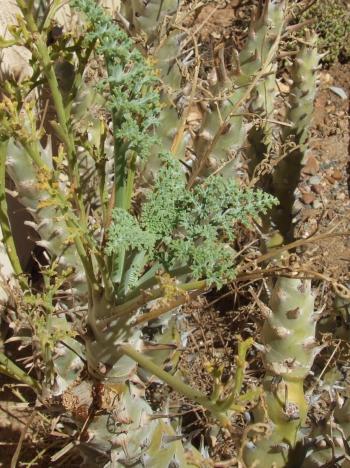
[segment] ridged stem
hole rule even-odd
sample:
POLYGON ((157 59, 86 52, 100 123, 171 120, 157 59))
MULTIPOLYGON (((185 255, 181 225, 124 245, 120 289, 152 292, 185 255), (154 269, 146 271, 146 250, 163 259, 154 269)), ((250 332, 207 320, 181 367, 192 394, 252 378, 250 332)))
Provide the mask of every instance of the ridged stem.
POLYGON ((5 248, 13 269, 17 277, 21 287, 24 290, 28 288, 28 284, 26 279, 23 275, 23 271, 21 266, 12 234, 11 227, 8 215, 8 209, 7 205, 5 181, 6 177, 6 161, 8 141, 0 141, 0 222, 5 248))
POLYGON ((318 351, 315 339, 316 318, 314 314, 314 298, 311 291, 311 281, 279 277, 271 295, 270 308, 266 310, 266 318, 262 332, 264 348, 263 353, 264 366, 266 372, 263 383, 264 393, 264 403, 256 408, 255 420, 260 423, 266 421, 271 433, 261 437, 254 445, 245 447, 244 460, 248 467, 253 466, 259 467, 272 466, 279 468, 284 468, 288 465, 300 436, 299 430, 305 423, 308 407, 303 388, 304 380, 311 369, 314 358, 318 351))

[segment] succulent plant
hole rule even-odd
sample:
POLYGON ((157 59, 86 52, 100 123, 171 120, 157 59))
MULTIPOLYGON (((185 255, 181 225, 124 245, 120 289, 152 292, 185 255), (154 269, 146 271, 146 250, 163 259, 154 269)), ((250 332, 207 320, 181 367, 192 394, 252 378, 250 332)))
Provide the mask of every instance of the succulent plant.
POLYGON ((273 290, 264 326, 262 331, 263 343, 263 357, 266 374, 263 383, 263 400, 255 415, 255 423, 266 423, 266 436, 257 435, 255 442, 250 441, 245 448, 244 457, 247 466, 267 466, 284 467, 288 465, 293 456, 293 451, 301 435, 298 430, 305 424, 308 406, 304 393, 303 387, 305 378, 310 371, 315 356, 318 351, 315 339, 316 318, 314 312, 314 298, 311 292, 311 282, 307 280, 292 279, 279 277, 273 290))
MULTIPOLYGON (((219 171, 226 177, 236 177, 235 168, 238 161, 237 153, 241 150, 247 135, 248 127, 242 114, 247 99, 252 98, 252 111, 257 113, 261 119, 265 120, 272 111, 275 85, 276 55, 285 20, 285 1, 267 1, 260 12, 256 11, 252 19, 246 44, 240 53, 235 50, 232 58, 233 70, 229 73, 225 68, 225 64, 221 63, 221 70, 217 74, 217 82, 211 90, 214 96, 219 95, 220 100, 211 102, 207 105, 206 113, 203 118, 202 126, 194 142, 194 151, 197 157, 190 181, 193 183, 196 177, 204 175, 211 170, 219 171)), ((258 154, 257 159, 262 157, 258 154)))
POLYGON ((348 445, 350 437, 350 414, 349 401, 348 397, 342 397, 338 396, 338 401, 332 411, 325 415, 324 419, 315 424, 311 431, 310 443, 307 448, 305 459, 301 466, 304 468, 318 468, 326 465, 341 467, 345 468, 349 466, 348 453, 348 445))
POLYGON ((305 43, 300 49, 291 69, 291 77, 293 81, 289 97, 289 109, 286 117, 291 126, 284 129, 282 136, 282 142, 287 145, 283 159, 277 165, 273 174, 272 190, 279 201, 279 205, 274 211, 273 218, 280 231, 287 241, 293 240, 293 218, 295 214, 293 207, 295 200, 294 192, 300 179, 300 172, 307 156, 307 144, 308 132, 311 122, 317 82, 317 73, 320 57, 317 48, 317 36, 309 34, 305 43))
MULTIPOLYGON (((182 441, 182 436, 165 402, 163 418, 154 412, 144 393, 150 379, 158 379, 204 407, 221 425, 230 426, 230 414, 239 407, 248 343, 239 345, 239 369, 237 381, 228 396, 213 394, 211 398, 192 388, 175 373, 179 349, 186 343, 180 327, 181 306, 209 287, 219 287, 235 279, 235 227, 239 223, 249 226, 277 202, 271 195, 239 185, 235 165, 248 134, 255 165, 272 142, 272 127, 269 121, 274 106, 277 51, 284 27, 287 1, 268 0, 252 20, 245 48, 233 56, 233 68, 228 70, 222 61, 217 83, 209 89, 214 99, 206 106, 199 130, 194 132, 187 128, 186 115, 198 91, 186 81, 184 71, 189 71, 184 46, 194 40, 176 25, 177 0, 123 1, 121 7, 126 33, 95 0, 72 0, 70 4, 81 24, 81 30, 62 34, 57 43, 47 42, 48 22, 39 23, 27 1, 16 0, 23 16, 13 32, 16 45, 27 48, 33 56, 33 74, 18 87, 5 82, 0 121, 0 136, 6 150, 2 153, 3 174, 6 156, 8 172, 15 185, 20 201, 29 212, 48 258, 47 272, 42 265, 44 291, 34 291, 17 266, 8 241, 6 246, 12 265, 34 310, 40 303, 40 326, 33 327, 46 366, 55 372, 54 386, 49 372, 43 383, 44 390, 57 396, 71 417, 68 426, 75 422, 73 433, 80 434, 78 448, 86 466, 206 466, 207 458, 182 441), (91 58, 105 70, 91 84, 86 76, 91 58), (250 110, 265 122, 260 130, 253 129, 243 111, 250 110), (33 92, 40 91, 41 99, 33 100, 33 92)), ((262 439, 245 450, 246 461, 267 459, 282 467, 284 443, 292 451, 307 413, 302 384, 315 355, 313 301, 309 282, 281 277, 276 283, 264 331, 266 377, 264 383, 266 414, 256 415, 271 429, 271 440, 262 439)), ((294 72, 293 102, 288 117, 294 126, 282 136, 284 140, 291 138, 301 146, 298 155, 304 152, 305 135, 312 107, 317 56, 312 44, 300 51, 294 72)), ((284 208, 285 165, 279 166, 274 189, 284 208)), ((0 227, 10 227, 4 217, 0 227)), ((32 383, 39 394, 42 387, 32 383)), ((55 6, 47 12, 51 19, 55 6)))
MULTIPOLYGON (((33 329, 48 372, 44 381, 45 392, 54 392, 70 410, 78 431, 83 429, 80 411, 99 409, 86 429, 89 442, 80 443, 79 448, 88 466, 123 466, 132 462, 135 466, 204 465, 203 457, 192 447, 185 448, 172 426, 170 415, 157 419, 145 398, 144 387, 153 375, 201 404, 219 419, 239 395, 217 404, 171 374, 177 369, 174 353, 183 341, 178 323, 179 306, 190 300, 192 291, 201 291, 211 285, 220 286, 235 276, 234 252, 230 244, 234 239, 233 228, 238 221, 247 225, 276 202, 269 195, 241 187, 233 180, 211 175, 203 182, 190 189, 178 158, 184 158, 185 144, 173 144, 183 133, 182 110, 173 103, 182 93, 182 76, 178 48, 183 37, 168 19, 168 13, 176 13, 177 2, 132 2, 123 6, 134 30, 144 35, 145 45, 157 58, 158 76, 125 32, 117 26, 103 8, 92 0, 75 0, 70 3, 85 23, 84 33, 62 34, 57 43, 47 43, 47 24, 42 25, 37 22, 30 5, 18 0, 22 17, 15 31, 16 43, 28 49, 33 57, 33 75, 17 89, 11 82, 5 83, 1 123, 1 137, 6 143, 8 172, 15 184, 19 200, 30 212, 34 220, 32 225, 42 239, 38 242, 46 250, 49 264, 47 273, 42 266, 45 288, 41 294, 30 290, 28 283, 22 285, 34 309, 43 304, 42 311, 33 329), (84 82, 84 70, 94 50, 96 60, 105 62, 106 72, 95 88, 84 82), (148 161, 156 161, 156 168, 141 186, 145 194, 139 213, 133 205, 134 190, 142 172, 149 171, 148 161), (62 338, 69 325, 66 315, 67 310, 85 312, 80 318, 85 334, 78 328, 62 338), (27 95, 33 89, 48 97, 47 110, 50 119, 45 119, 45 98, 36 102, 27 95), (94 396, 101 385, 111 396, 113 403, 97 400, 94 396), (82 368, 86 362, 89 378, 82 381, 82 368), (84 341, 84 346, 73 338, 79 331, 84 341), (56 375, 54 387, 50 389, 53 369, 56 375), (106 114, 110 121, 111 135, 104 120, 106 114), (165 372, 163 367, 171 362, 172 372, 165 372), (65 299, 56 300, 57 293, 64 293, 65 299), (91 453, 102 457, 91 462, 91 453), (69 396, 73 397, 74 405, 68 405, 69 396), (44 120, 38 126, 38 115, 44 120)), ((252 77, 241 74, 246 86, 252 77)))

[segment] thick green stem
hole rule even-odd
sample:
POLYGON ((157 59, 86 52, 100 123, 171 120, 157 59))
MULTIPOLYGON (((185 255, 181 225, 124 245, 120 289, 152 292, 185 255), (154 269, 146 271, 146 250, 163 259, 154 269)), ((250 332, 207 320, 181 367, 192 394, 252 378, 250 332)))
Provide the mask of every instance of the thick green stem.
MULTIPOLYGON (((91 255, 89 253, 89 248, 85 246, 84 241, 81 236, 75 236, 74 240, 78 254, 84 267, 85 272, 90 284, 94 289, 98 288, 98 282, 94 273, 93 263, 91 259, 91 255)), ((50 171, 50 169, 41 158, 40 153, 34 145, 21 140, 20 142, 36 166, 40 169, 50 171)), ((62 209, 62 215, 65 216, 67 227, 72 228, 73 230, 80 226, 78 218, 76 218, 71 209, 68 208, 69 215, 62 209)), ((65 197, 62 193, 57 193, 63 205, 67 204, 65 197)), ((94 246, 90 246, 91 249, 94 246)))
POLYGON ((271 309, 266 312, 266 319, 262 332, 264 347, 263 359, 266 373, 263 381, 264 395, 264 404, 256 408, 254 421, 267 423, 271 431, 268 435, 255 442, 254 446, 246 446, 244 452, 244 460, 247 465, 260 467, 271 466, 278 468, 285 468, 287 460, 292 454, 301 435, 300 428, 305 424, 308 408, 308 404, 305 397, 303 386, 305 378, 310 371, 314 358, 318 351, 315 339, 315 332, 314 297, 311 291, 311 281, 280 277, 277 281, 272 293, 269 305, 271 309), (286 445, 284 451, 276 451, 272 449, 282 444, 286 445))
POLYGON ((10 223, 8 215, 8 211, 5 188, 6 160, 8 141, 0 141, 0 222, 4 245, 14 271, 17 276, 22 289, 28 289, 28 284, 26 279, 23 275, 23 271, 18 257, 16 248, 12 234, 10 223))

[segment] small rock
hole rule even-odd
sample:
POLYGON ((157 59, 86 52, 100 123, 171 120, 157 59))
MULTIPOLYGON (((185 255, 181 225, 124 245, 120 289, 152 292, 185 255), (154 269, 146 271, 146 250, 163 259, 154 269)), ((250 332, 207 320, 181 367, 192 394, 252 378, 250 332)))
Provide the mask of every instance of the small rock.
POLYGON ((278 88, 280 92, 280 93, 287 94, 290 92, 290 86, 288 84, 284 83, 281 81, 279 81, 278 84, 278 88))
POLYGON ((335 182, 335 179, 333 177, 333 170, 334 169, 330 168, 326 170, 326 172, 325 176, 328 182, 332 184, 336 183, 335 182))
POLYGON ((332 175, 333 179, 335 179, 337 181, 341 180, 343 176, 342 177, 342 172, 338 169, 334 169, 332 175))
POLYGON ((327 72, 323 72, 320 74, 320 78, 322 83, 325 87, 328 87, 332 85, 334 81, 333 77, 327 72))
POLYGON ((306 204, 310 204, 315 201, 315 194, 314 194, 310 192, 303 192, 302 195, 302 201, 306 204))
POLYGON ((317 194, 318 194, 322 193, 323 189, 322 185, 320 184, 316 184, 318 185, 312 185, 312 190, 317 194))
POLYGON ((341 98, 341 99, 346 100, 348 97, 344 89, 340 87, 332 86, 329 89, 334 93, 341 98))
POLYGON ((334 184, 336 182, 334 178, 333 180, 333 177, 329 176, 326 175, 326 177, 327 181, 331 184, 334 184))
POLYGON ((336 197, 338 201, 339 200, 344 201, 346 198, 346 194, 343 192, 339 193, 338 193, 336 197))
POLYGON ((314 186, 316 185, 319 185, 321 181, 321 178, 318 176, 312 176, 311 178, 310 176, 309 183, 314 186))
POLYGON ((315 156, 311 154, 307 157, 306 163, 302 169, 302 173, 304 174, 311 175, 316 175, 319 170, 319 164, 315 156))
POLYGON ((323 205, 321 201, 316 199, 313 203, 312 205, 314 209, 318 209, 322 208, 323 205))
POLYGON ((297 215, 304 207, 300 201, 301 200, 296 200, 293 205, 292 209, 292 213, 293 215, 297 215))

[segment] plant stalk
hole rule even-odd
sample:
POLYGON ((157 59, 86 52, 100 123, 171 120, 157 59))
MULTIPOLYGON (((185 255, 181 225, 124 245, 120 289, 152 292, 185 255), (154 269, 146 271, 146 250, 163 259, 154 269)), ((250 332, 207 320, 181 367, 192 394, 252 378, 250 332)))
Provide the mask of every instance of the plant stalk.
POLYGON ((217 405, 211 401, 201 392, 184 383, 182 380, 165 371, 155 364, 150 359, 134 349, 129 345, 120 345, 120 350, 126 355, 132 359, 145 369, 149 371, 171 387, 176 391, 188 398, 197 402, 209 411, 218 419, 220 423, 227 427, 230 423, 228 418, 225 414, 221 413, 217 405))

